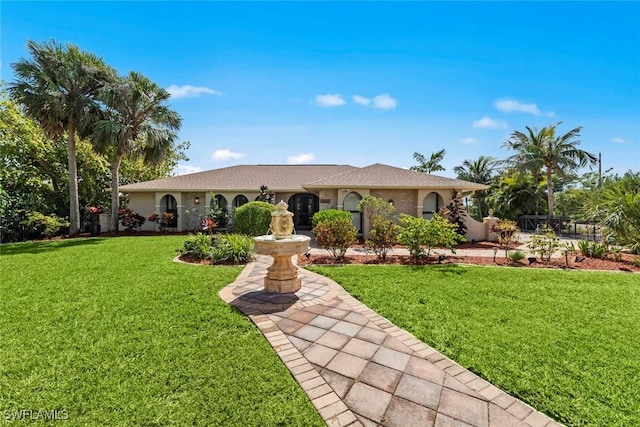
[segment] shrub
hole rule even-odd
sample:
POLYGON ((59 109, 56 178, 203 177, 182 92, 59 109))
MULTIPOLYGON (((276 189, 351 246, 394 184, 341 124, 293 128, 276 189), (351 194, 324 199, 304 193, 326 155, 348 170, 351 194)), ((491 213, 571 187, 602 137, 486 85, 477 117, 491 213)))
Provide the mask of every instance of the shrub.
POLYGON ((456 225, 456 232, 460 235, 464 236, 467 232, 466 221, 466 212, 465 212, 461 193, 457 190, 453 189, 450 193, 451 201, 447 206, 442 209, 440 214, 450 222, 456 225))
POLYGON ((180 250, 180 254, 191 255, 201 260, 206 259, 210 259, 212 256, 212 239, 210 235, 202 233, 198 233, 195 235, 189 235, 187 239, 183 242, 183 246, 180 250))
POLYGON ((244 204, 236 209, 234 219, 235 232, 249 236, 255 236, 264 235, 269 232, 269 226, 271 219, 271 213, 276 210, 275 206, 266 202, 255 201, 244 204))
POLYGON ((372 222, 371 237, 366 241, 366 245, 372 248, 374 252, 380 259, 385 260, 388 253, 398 241, 398 238, 401 228, 390 219, 382 218, 384 217, 375 216, 372 222))
POLYGON ((505 257, 508 257, 508 252, 510 245, 515 239, 515 235, 519 230, 516 222, 511 220, 505 219, 500 219, 492 226, 491 231, 498 234, 498 240, 501 246, 505 247, 505 257))
POLYGON ((525 254, 521 251, 518 250, 514 251, 509 254, 509 258, 513 263, 517 263, 523 259, 525 258, 525 254))
POLYGON ((27 214, 26 219, 22 223, 28 229, 29 235, 33 238, 38 238, 42 237, 51 238, 59 234, 61 229, 69 227, 70 223, 63 219, 58 217, 54 214, 47 216, 40 212, 35 211, 27 214))
POLYGON ((599 242, 582 239, 578 241, 578 247, 581 253, 585 256, 596 258, 604 258, 609 252, 609 247, 607 243, 603 242, 599 242))
POLYGON ((213 263, 219 263, 231 261, 235 264, 250 262, 254 257, 254 243, 252 238, 246 235, 231 233, 229 234, 217 234, 214 238, 214 244, 211 253, 211 258, 213 263))
POLYGON ((390 220, 394 218, 395 208, 393 204, 381 198, 372 196, 365 196, 358 204, 358 208, 367 218, 370 224, 373 224, 374 218, 379 217, 383 219, 390 220))
POLYGON ((323 222, 330 221, 335 221, 341 218, 351 222, 352 217, 349 211, 333 209, 329 209, 316 212, 312 219, 312 227, 314 228, 318 225, 323 222))
POLYGON ((424 254, 423 246, 427 248, 426 257, 430 256, 431 249, 437 247, 445 247, 455 252, 455 244, 465 241, 465 238, 456 232, 458 227, 436 213, 431 220, 427 220, 420 217, 415 217, 404 213, 400 217, 400 221, 403 227, 398 237, 399 242, 407 246, 413 259, 420 257, 424 254))
POLYGON ((118 210, 118 215, 120 224, 125 227, 126 231, 131 231, 141 227, 147 219, 136 212, 132 208, 126 207, 128 208, 122 208, 118 210))
POLYGON ((527 245, 530 250, 535 254, 539 254, 542 261, 551 259, 552 254, 561 247, 559 239, 551 227, 545 225, 541 230, 540 234, 533 235, 527 245))
POLYGON ((348 248, 354 243, 357 232, 351 221, 351 215, 345 211, 337 211, 340 212, 345 212, 349 215, 349 219, 342 218, 320 221, 313 229, 317 245, 322 248, 328 250, 331 255, 337 260, 343 258, 348 248))

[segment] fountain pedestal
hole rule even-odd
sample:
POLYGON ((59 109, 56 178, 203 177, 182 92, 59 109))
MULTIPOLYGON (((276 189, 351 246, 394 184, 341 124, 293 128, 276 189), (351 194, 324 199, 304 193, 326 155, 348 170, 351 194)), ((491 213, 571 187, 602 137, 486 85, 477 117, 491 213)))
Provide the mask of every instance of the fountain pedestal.
POLYGON ((276 239, 272 236, 260 236, 254 238, 256 253, 272 256, 274 260, 272 264, 267 270, 267 274, 264 280, 264 288, 267 293, 294 293, 301 289, 301 280, 298 274, 298 269, 291 261, 292 256, 308 251, 310 238, 306 236, 295 235, 285 239, 276 239))

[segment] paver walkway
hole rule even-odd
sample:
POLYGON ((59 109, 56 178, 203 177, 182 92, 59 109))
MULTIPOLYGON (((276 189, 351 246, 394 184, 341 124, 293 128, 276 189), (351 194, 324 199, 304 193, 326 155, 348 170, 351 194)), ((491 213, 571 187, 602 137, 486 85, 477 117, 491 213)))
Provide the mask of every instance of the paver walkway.
POLYGON ((235 282, 220 291, 221 297, 247 315, 257 325, 308 396, 328 425, 335 426, 559 426, 553 420, 480 378, 385 319, 352 297, 336 283, 323 276, 301 269, 302 289, 294 294, 268 294, 263 291, 263 279, 272 261, 271 257, 259 256, 256 262, 247 265, 235 282))

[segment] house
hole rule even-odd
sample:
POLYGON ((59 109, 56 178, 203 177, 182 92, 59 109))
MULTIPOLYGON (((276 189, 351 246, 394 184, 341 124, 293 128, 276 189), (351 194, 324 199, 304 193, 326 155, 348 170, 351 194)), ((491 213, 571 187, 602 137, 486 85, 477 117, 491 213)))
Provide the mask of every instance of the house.
MULTIPOLYGON (((289 210, 294 213, 294 224, 297 230, 310 229, 313 215, 319 210, 338 209, 351 211, 354 226, 366 235, 370 225, 357 209, 358 202, 364 197, 370 195, 392 202, 398 214, 402 213, 429 218, 442 207, 450 202, 450 190, 456 189, 466 196, 489 187, 480 184, 428 174, 377 163, 364 167, 345 165, 311 164, 301 165, 240 165, 121 186, 120 191, 129 195, 129 206, 142 215, 169 212, 177 215, 173 227, 180 231, 198 228, 199 222, 207 207, 217 205, 227 210, 231 218, 236 208, 258 197, 260 186, 265 185, 274 193, 277 201, 284 200, 289 204, 289 210)), ((487 236, 487 225, 467 217, 468 239, 485 240, 487 236)), ((158 224, 146 222, 142 230, 154 230, 158 224)))

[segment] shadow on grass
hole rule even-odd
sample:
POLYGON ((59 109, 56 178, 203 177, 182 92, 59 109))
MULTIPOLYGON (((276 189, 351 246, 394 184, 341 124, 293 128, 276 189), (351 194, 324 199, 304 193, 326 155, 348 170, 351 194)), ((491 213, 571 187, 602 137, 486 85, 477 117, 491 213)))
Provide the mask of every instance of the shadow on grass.
POLYGON ((408 265, 407 267, 414 271, 423 271, 427 270, 432 271, 436 271, 446 275, 461 275, 467 272, 468 269, 464 266, 456 264, 431 264, 427 265, 408 265))
POLYGON ((100 244, 107 239, 100 237, 95 237, 93 238, 78 238, 57 240, 37 241, 16 243, 4 244, 0 245, 0 255, 4 256, 8 255, 31 254, 38 254, 66 248, 70 247, 100 244))

